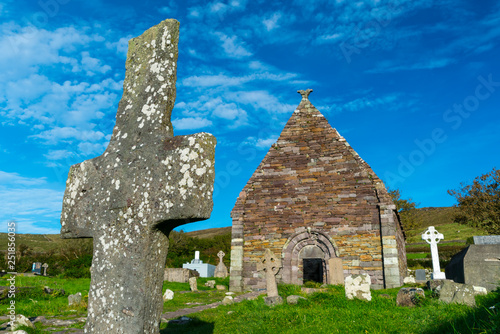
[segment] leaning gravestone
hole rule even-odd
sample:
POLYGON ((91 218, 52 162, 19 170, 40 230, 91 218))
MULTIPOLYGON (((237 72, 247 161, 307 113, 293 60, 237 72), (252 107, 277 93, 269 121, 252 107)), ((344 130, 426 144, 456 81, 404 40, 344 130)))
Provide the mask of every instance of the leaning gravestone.
POLYGON ((63 200, 61 237, 66 238, 94 237, 93 258, 91 270, 91 283, 88 301, 88 315, 85 331, 89 333, 158 333, 163 300, 161 291, 168 245, 167 235, 174 227, 187 223, 209 218, 212 208, 215 137, 205 133, 174 137, 170 119, 176 95, 176 65, 178 50, 179 23, 175 20, 165 20, 129 42, 123 98, 120 102, 111 141, 103 155, 71 167, 63 200))
POLYGON ((193 277, 189 278, 189 281, 190 289, 192 292, 196 292, 198 291, 197 284, 197 279, 196 277, 193 277))

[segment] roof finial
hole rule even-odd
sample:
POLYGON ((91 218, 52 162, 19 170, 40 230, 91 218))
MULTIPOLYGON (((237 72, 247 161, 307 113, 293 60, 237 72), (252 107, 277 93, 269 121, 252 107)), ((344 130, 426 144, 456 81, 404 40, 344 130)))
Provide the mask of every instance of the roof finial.
POLYGON ((311 92, 313 92, 313 90, 311 89, 306 89, 308 90, 303 91, 305 90, 298 90, 297 92, 302 95, 302 99, 304 100, 308 100, 308 97, 311 92))

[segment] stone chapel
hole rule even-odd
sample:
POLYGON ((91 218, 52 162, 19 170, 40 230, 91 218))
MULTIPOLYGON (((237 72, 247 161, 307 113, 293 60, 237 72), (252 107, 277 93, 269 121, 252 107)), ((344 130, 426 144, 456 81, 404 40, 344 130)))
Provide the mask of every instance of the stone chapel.
POLYGON ((313 90, 299 91, 302 96, 300 104, 288 121, 278 140, 271 148, 241 192, 231 213, 232 221, 230 291, 256 290, 266 288, 265 276, 256 269, 267 247, 281 260, 282 267, 276 276, 278 282, 301 285, 308 280, 324 283, 340 283, 333 276, 344 278, 351 274, 370 274, 373 289, 400 287, 407 271, 404 235, 395 206, 382 181, 336 130, 332 128, 325 117, 309 102, 308 95, 313 90), (335 259, 336 269, 331 265, 335 259))

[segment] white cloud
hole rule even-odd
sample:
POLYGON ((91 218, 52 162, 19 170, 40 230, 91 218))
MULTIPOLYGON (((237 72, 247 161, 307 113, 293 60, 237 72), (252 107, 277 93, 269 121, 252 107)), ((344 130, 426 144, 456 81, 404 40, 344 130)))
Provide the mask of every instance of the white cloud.
POLYGON ((47 184, 46 178, 33 178, 22 176, 17 173, 11 173, 0 171, 0 197, 2 200, 2 210, 0 210, 0 222, 4 222, 2 226, 7 226, 6 222, 15 221, 18 223, 16 227, 16 232, 21 233, 47 233, 46 228, 35 225, 34 221, 45 223, 53 223, 59 219, 62 205, 63 192, 47 188, 39 188, 47 184))
POLYGON ((60 160, 72 157, 74 156, 74 153, 66 150, 49 150, 49 153, 43 155, 49 160, 60 160))
POLYGON ((100 143, 82 142, 78 144, 78 148, 81 153, 85 156, 95 155, 99 155, 103 153, 107 146, 107 143, 104 144, 100 143))
POLYGON ((114 42, 106 42, 105 44, 107 48, 113 50, 119 55, 125 58, 128 50, 128 41, 134 37, 135 36, 129 35, 125 37, 121 37, 118 41, 114 42))
POLYGON ((167 6, 160 7, 158 10, 159 13, 170 16, 171 17, 177 13, 177 8, 178 8, 177 4, 174 0, 170 0, 167 5, 167 6))
MULTIPOLYGON (((60 226, 58 222, 51 221, 45 220, 35 222, 33 219, 29 219, 16 217, 16 219, 4 220, 0 224, 6 228, 8 223, 15 222, 16 234, 60 234, 60 226)), ((3 230, 6 234, 7 229, 3 230)))
POLYGON ((227 98, 240 104, 249 104, 256 110, 262 109, 267 111, 270 113, 289 113, 295 109, 296 105, 289 104, 280 102, 276 96, 272 95, 267 91, 261 90, 257 91, 243 91, 228 93, 227 98))
POLYGON ((387 73, 401 71, 421 70, 428 69, 433 70, 431 69, 441 68, 445 67, 456 62, 454 59, 448 58, 443 58, 439 59, 431 59, 423 62, 408 64, 397 65, 390 62, 383 62, 379 64, 376 68, 367 71, 367 73, 387 73))
POLYGON ((209 127, 212 125, 212 121, 209 120, 201 117, 186 117, 188 118, 175 119, 172 121, 174 128, 174 130, 191 130, 209 127))
POLYGON ((221 2, 214 2, 210 4, 209 3, 208 9, 209 7, 210 12, 215 13, 221 14, 223 15, 229 9, 227 5, 221 2))
POLYGON ((88 130, 84 130, 82 131, 72 127, 54 127, 53 129, 44 131, 39 134, 30 136, 39 139, 45 140, 47 144, 55 144, 62 140, 75 139, 82 141, 97 141, 102 139, 106 136, 102 132, 98 131, 88 130))
MULTIPOLYGON (((255 73, 245 76, 229 76, 224 74, 210 75, 194 76, 188 77, 182 80, 181 85, 189 87, 197 87, 236 86, 240 86, 246 83, 259 80, 266 81, 288 81, 298 76, 294 73, 276 73, 264 72, 262 73, 255 73)), ((257 62, 252 62, 253 66, 259 66, 257 62)))
POLYGON ((273 144, 277 141, 279 136, 275 135, 274 135, 267 138, 257 138, 252 136, 247 138, 244 142, 244 144, 256 147, 257 148, 263 150, 268 150, 271 146, 273 144))
POLYGON ((279 27, 278 21, 279 21, 282 16, 283 15, 279 12, 278 12, 276 13, 275 13, 269 18, 262 21, 267 30, 267 31, 271 31, 279 27))
POLYGON ((233 35, 234 36, 228 36, 224 33, 216 32, 215 35, 219 37, 220 42, 222 42, 222 47, 227 57, 234 58, 238 59, 251 56, 253 54, 245 48, 244 43, 239 41, 237 36, 233 35))
POLYGON ((111 67, 108 65, 101 65, 101 61, 99 59, 91 57, 89 52, 85 51, 81 53, 81 64, 83 68, 88 76, 92 76, 96 73, 93 72, 105 73, 111 70, 111 67))
POLYGON ((19 186, 32 186, 44 184, 46 183, 46 179, 45 177, 39 178, 29 178, 21 176, 17 173, 10 173, 2 171, 0 171, 0 184, 4 186, 8 185, 19 186))

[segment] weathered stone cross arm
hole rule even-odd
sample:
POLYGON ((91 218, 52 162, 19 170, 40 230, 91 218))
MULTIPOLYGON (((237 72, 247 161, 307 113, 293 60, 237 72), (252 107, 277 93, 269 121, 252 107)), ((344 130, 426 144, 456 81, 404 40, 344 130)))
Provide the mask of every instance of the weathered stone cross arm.
POLYGON ((158 333, 163 300, 161 292, 165 262, 168 248, 168 233, 176 226, 190 222, 209 218, 212 208, 215 138, 207 133, 174 137, 170 119, 175 99, 176 67, 179 24, 176 20, 166 20, 129 42, 123 96, 118 108, 117 119, 109 145, 103 155, 71 167, 63 200, 61 237, 66 238, 93 237, 94 252, 91 271, 92 276, 88 302, 88 316, 85 329, 87 333, 158 333))

